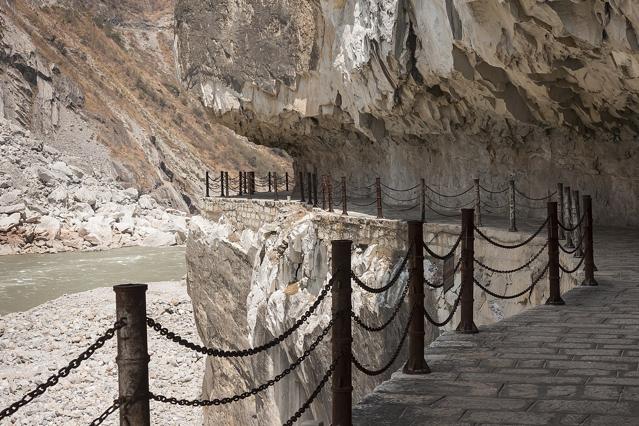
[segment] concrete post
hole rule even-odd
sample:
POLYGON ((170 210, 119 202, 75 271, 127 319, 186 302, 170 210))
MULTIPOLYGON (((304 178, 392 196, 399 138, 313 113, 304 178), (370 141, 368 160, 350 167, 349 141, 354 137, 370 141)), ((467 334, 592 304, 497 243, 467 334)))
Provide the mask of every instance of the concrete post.
POLYGON ((548 259, 549 265, 548 269, 549 287, 549 297, 545 304, 550 305, 564 305, 565 303, 561 297, 560 284, 560 277, 559 273, 560 269, 559 263, 558 216, 558 209, 557 202, 547 202, 548 226, 548 259))
POLYGON ((119 397, 125 402, 119 409, 120 425, 150 425, 149 392, 149 380, 148 367, 149 359, 147 343, 146 307, 145 296, 147 285, 143 284, 124 284, 113 286, 116 296, 116 317, 119 319, 126 318, 126 326, 117 331, 117 355, 116 362, 118 367, 119 397))
POLYGON ((351 304, 351 280, 350 276, 351 266, 351 250, 352 240, 337 240, 332 242, 332 274, 335 279, 332 289, 332 316, 335 321, 331 331, 332 353, 332 362, 336 363, 332 381, 332 424, 336 426, 352 426, 352 373, 351 368, 352 334, 350 313, 352 309, 351 304))
POLYGON ((410 310, 412 313, 411 322, 409 326, 408 359, 403 368, 403 372, 407 374, 429 374, 430 370, 424 357, 424 338, 425 334, 424 327, 424 288, 423 223, 420 221, 408 221, 408 246, 411 251, 410 255, 409 278, 409 300, 410 310))
POLYGON ((478 331, 473 319, 474 289, 474 226, 473 221, 475 213, 473 209, 462 209, 462 219, 461 278, 461 319, 456 332, 467 334, 477 333, 478 331))

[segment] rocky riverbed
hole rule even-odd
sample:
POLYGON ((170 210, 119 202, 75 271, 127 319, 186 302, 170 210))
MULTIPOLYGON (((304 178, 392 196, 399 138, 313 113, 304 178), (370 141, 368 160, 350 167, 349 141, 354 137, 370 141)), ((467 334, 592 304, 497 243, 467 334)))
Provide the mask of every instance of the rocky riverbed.
POLYGON ((118 182, 98 171, 78 157, 67 155, 33 137, 29 131, 20 126, 0 118, 0 219, 0 254, 47 253, 76 250, 95 250, 138 245, 158 247, 179 244, 185 242, 188 219, 186 213, 175 209, 163 207, 150 195, 142 194, 134 187, 122 188, 118 182))
MULTIPOLYGON (((25 312, 9 314, 0 318, 0 409, 19 399, 82 352, 113 323, 115 315, 114 294, 112 288, 101 288, 95 290, 63 296, 25 312)), ((6 425, 87 425, 114 401, 117 396, 116 340, 112 339, 66 378, 14 414, 6 425)), ((189 399, 200 398, 205 358, 149 331, 150 388, 155 393, 189 399)), ((147 314, 192 342, 200 342, 194 323, 192 305, 183 282, 150 283, 147 295, 147 314)), ((201 424, 201 408, 183 407, 151 402, 151 424, 164 425, 201 424)), ((103 424, 117 425, 117 412, 103 424)))

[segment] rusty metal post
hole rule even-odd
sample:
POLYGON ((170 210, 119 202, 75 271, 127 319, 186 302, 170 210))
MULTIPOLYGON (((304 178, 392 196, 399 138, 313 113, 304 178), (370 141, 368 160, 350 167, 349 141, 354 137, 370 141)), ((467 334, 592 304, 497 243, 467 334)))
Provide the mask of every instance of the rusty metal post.
POLYGON ((576 225, 580 223, 581 216, 580 197, 580 190, 573 190, 573 220, 574 226, 577 226, 577 228, 573 234, 573 239, 576 250, 573 257, 579 258, 583 258, 583 221, 579 226, 576 225))
POLYGON ((304 181, 303 172, 300 171, 299 174, 299 178, 300 196, 300 200, 301 202, 305 202, 305 198, 304 181))
POLYGON ((473 221, 475 213, 473 209, 462 209, 462 220, 461 275, 461 305, 460 309, 461 313, 461 317, 460 322, 457 328, 457 332, 467 334, 477 333, 478 331, 473 319, 474 289, 474 225, 473 221))
POLYGON ((321 175, 321 183, 322 203, 322 210, 326 210, 327 192, 327 180, 325 175, 321 175))
POLYGON ((277 177, 277 173, 275 171, 273 174, 274 192, 274 198, 276 201, 279 200, 278 187, 277 177))
POLYGON ((331 290, 332 296, 332 316, 334 323, 331 331, 332 353, 332 361, 335 365, 332 381, 332 424, 336 426, 352 426, 352 373, 351 369, 352 335, 350 313, 352 309, 351 302, 351 252, 352 240, 335 240, 331 242, 332 248, 332 274, 335 279, 331 290))
POLYGON ((229 179, 228 172, 224 172, 225 174, 225 196, 228 197, 229 197, 229 179))
POLYGON ((220 173, 220 197, 224 197, 224 173, 222 170, 220 173))
POLYGON ((288 172, 285 172, 285 189, 288 194, 289 191, 289 176, 288 172))
POLYGON ((318 185, 317 174, 312 172, 313 195, 313 205, 314 207, 318 207, 318 185))
POLYGON ((268 193, 271 193, 272 191, 272 175, 270 171, 268 173, 268 193))
MULTIPOLYGON (((571 213, 572 211, 572 195, 570 186, 564 186, 564 200, 565 204, 564 211, 564 215, 561 219, 565 227, 568 228, 572 227, 571 213)), ((566 244, 565 247, 570 249, 574 247, 572 235, 572 232, 568 231, 565 231, 566 244)))
POLYGON ((308 201, 307 199, 308 204, 312 205, 313 203, 313 189, 312 178, 312 174, 311 172, 307 172, 307 191, 308 189, 307 195, 308 201))
POLYGON ((205 194, 206 198, 209 198, 210 196, 210 180, 209 173, 207 170, 205 173, 205 186, 206 184, 205 190, 205 194))
POLYGON ((243 178, 242 173, 240 170, 238 173, 238 194, 239 196, 243 195, 243 178))
POLYGON ((412 315, 409 327, 408 354, 408 359, 403 368, 403 372, 407 374, 429 374, 430 370, 424 357, 424 338, 425 334, 424 327, 424 288, 423 223, 420 221, 408 221, 408 246, 411 251, 410 255, 409 278, 409 304, 412 315))
POLYGON ((346 177, 342 175, 341 182, 341 186, 342 206, 342 214, 344 215, 348 215, 347 203, 346 182, 346 177))
POLYGON ((245 194, 249 194, 250 196, 250 191, 248 185, 248 174, 245 170, 243 173, 244 188, 245 194))
POLYGON ((583 243, 585 252, 584 267, 584 272, 585 276, 582 285, 591 286, 597 286, 598 284, 594 276, 595 267, 594 258, 593 226, 592 204, 592 200, 590 195, 583 195, 583 204, 585 217, 584 220, 584 241, 583 243))
POLYGON ((550 305, 564 305, 565 303, 561 297, 560 286, 560 277, 559 273, 560 269, 559 259, 558 220, 558 209, 557 202, 547 202, 548 226, 548 260, 549 264, 548 268, 549 288, 549 297, 545 304, 550 305))
POLYGON ((475 194, 475 206, 474 213, 475 217, 474 219, 475 223, 478 227, 482 226, 481 217, 481 199, 480 182, 479 178, 475 179, 474 178, 475 194))
POLYGON ((383 218, 382 201, 381 185, 381 181, 379 177, 377 177, 375 181, 376 191, 376 200, 377 214, 377 218, 383 218))
POLYGON ((426 221, 426 188, 425 179, 421 177, 421 220, 424 224, 426 221))
MULTIPOLYGON (((558 209, 559 207, 558 217, 562 219, 563 220, 565 208, 564 203, 564 194, 563 183, 557 183, 558 209)), ((564 229, 560 228, 558 234, 558 238, 563 241, 566 237, 565 236, 564 229)))
POLYGON ((126 318, 126 325, 117 331, 117 356, 116 361, 118 369, 119 396, 126 402, 119 407, 120 425, 150 425, 149 392, 149 379, 148 368, 149 358, 147 342, 146 307, 145 293, 147 289, 147 284, 123 284, 113 286, 116 296, 116 319, 126 318))
POLYGON ((333 211, 334 213, 333 204, 333 186, 332 175, 328 174, 330 175, 327 175, 327 181, 328 201, 328 211, 332 213, 333 211))
POLYGON ((253 171, 249 172, 249 178, 248 176, 249 182, 249 194, 252 196, 255 192, 255 173, 256 172, 253 171))
POLYGON ((510 189, 509 194, 509 232, 517 232, 516 221, 516 193, 515 180, 511 179, 509 182, 510 189))

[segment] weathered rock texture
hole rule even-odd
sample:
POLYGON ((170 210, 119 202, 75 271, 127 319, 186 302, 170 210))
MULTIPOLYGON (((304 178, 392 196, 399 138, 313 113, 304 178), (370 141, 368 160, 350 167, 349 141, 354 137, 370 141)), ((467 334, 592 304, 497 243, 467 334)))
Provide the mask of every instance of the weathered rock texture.
MULTIPOLYGON (((368 217, 343 217, 285 202, 216 199, 203 204, 211 221, 196 217, 192 219, 187 245, 187 281, 200 336, 208 347, 239 349, 260 345, 283 333, 309 308, 330 276, 331 240, 348 239, 353 240, 352 269, 368 285, 378 287, 387 281, 406 253, 406 224, 396 221, 375 219, 368 217)), ((331 296, 322 302, 314 315, 286 340, 271 350, 249 358, 207 358, 203 394, 209 398, 232 396, 262 384, 281 372, 300 356, 330 320, 331 296)), ((205 424, 254 425, 282 424, 296 411, 314 389, 330 363, 330 334, 305 361, 287 377, 270 389, 231 405, 205 408, 205 424)), ((405 300, 397 319, 381 333, 368 333, 353 323, 354 352, 368 367, 377 368, 385 364, 396 347, 407 319, 408 305, 405 300)), ((476 292, 475 315, 477 325, 493 323, 546 300, 548 293, 547 279, 542 279, 529 297, 505 302, 476 292)), ((409 275, 404 271, 390 292, 377 295, 363 292, 353 281, 353 309, 367 324, 376 325, 386 321, 397 302, 409 275)), ((494 292, 508 295, 524 290, 544 267, 546 256, 520 272, 506 276, 477 272, 476 276, 494 292)), ((494 267, 505 269, 521 265, 544 245, 543 239, 536 239, 522 251, 497 251, 477 241, 477 258, 494 267)), ((459 279, 457 275, 454 287, 444 295, 440 289, 426 292, 425 305, 429 312, 441 320, 446 318, 458 294, 459 279)), ((459 226, 428 224, 423 237, 436 250, 444 254, 453 245, 460 231, 459 226)), ((354 371, 354 400, 358 401, 402 365, 407 356, 402 352, 393 368, 383 375, 372 378, 354 371)), ((330 425, 330 390, 327 386, 304 417, 323 420, 330 425)), ((440 262, 426 259, 424 269, 425 277, 432 282, 440 282, 442 273, 440 262)), ((512 243, 525 239, 523 234, 487 229, 490 236, 504 243, 512 243)), ((426 323, 426 343, 434 340, 439 331, 426 323)), ((569 276, 562 276, 562 291, 572 288, 576 283, 569 276)), ((459 322, 458 311, 447 329, 452 329, 459 322)), ((565 265, 571 266, 571 259, 563 259, 565 265)))
POLYGON ((542 195, 559 180, 594 196, 597 220, 639 226, 639 218, 631 213, 639 208, 639 154, 637 113, 639 89, 639 10, 633 0, 538 1, 534 0, 350 0, 214 0, 178 0, 175 11, 179 73, 198 94, 214 119, 260 143, 287 148, 296 158, 298 169, 317 167, 324 172, 347 175, 367 183, 377 174, 392 185, 415 182, 421 177, 449 189, 466 187, 473 176, 501 184, 511 175, 516 175, 525 191, 542 195))

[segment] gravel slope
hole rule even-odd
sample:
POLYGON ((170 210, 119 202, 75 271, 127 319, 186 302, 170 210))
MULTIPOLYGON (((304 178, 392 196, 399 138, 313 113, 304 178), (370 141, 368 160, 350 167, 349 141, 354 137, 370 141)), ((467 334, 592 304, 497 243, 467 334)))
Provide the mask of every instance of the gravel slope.
MULTIPOLYGON (((115 321, 115 298, 112 288, 101 288, 95 290, 63 296, 25 312, 9 314, 0 318, 0 410, 19 399, 84 350, 115 321)), ((10 425, 87 425, 112 403, 117 394, 116 341, 114 337, 77 369, 44 394, 22 408, 10 418, 0 423, 10 425)), ((205 358, 163 338, 149 329, 150 377, 150 389, 156 393, 188 399, 200 397, 205 358)), ((195 327, 191 302, 183 282, 150 283, 147 295, 147 314, 191 341, 201 343, 195 327)), ((175 406, 151 402, 151 423, 159 425, 201 424, 201 409, 175 406)), ((115 412, 104 424, 117 425, 118 416, 115 412)))

